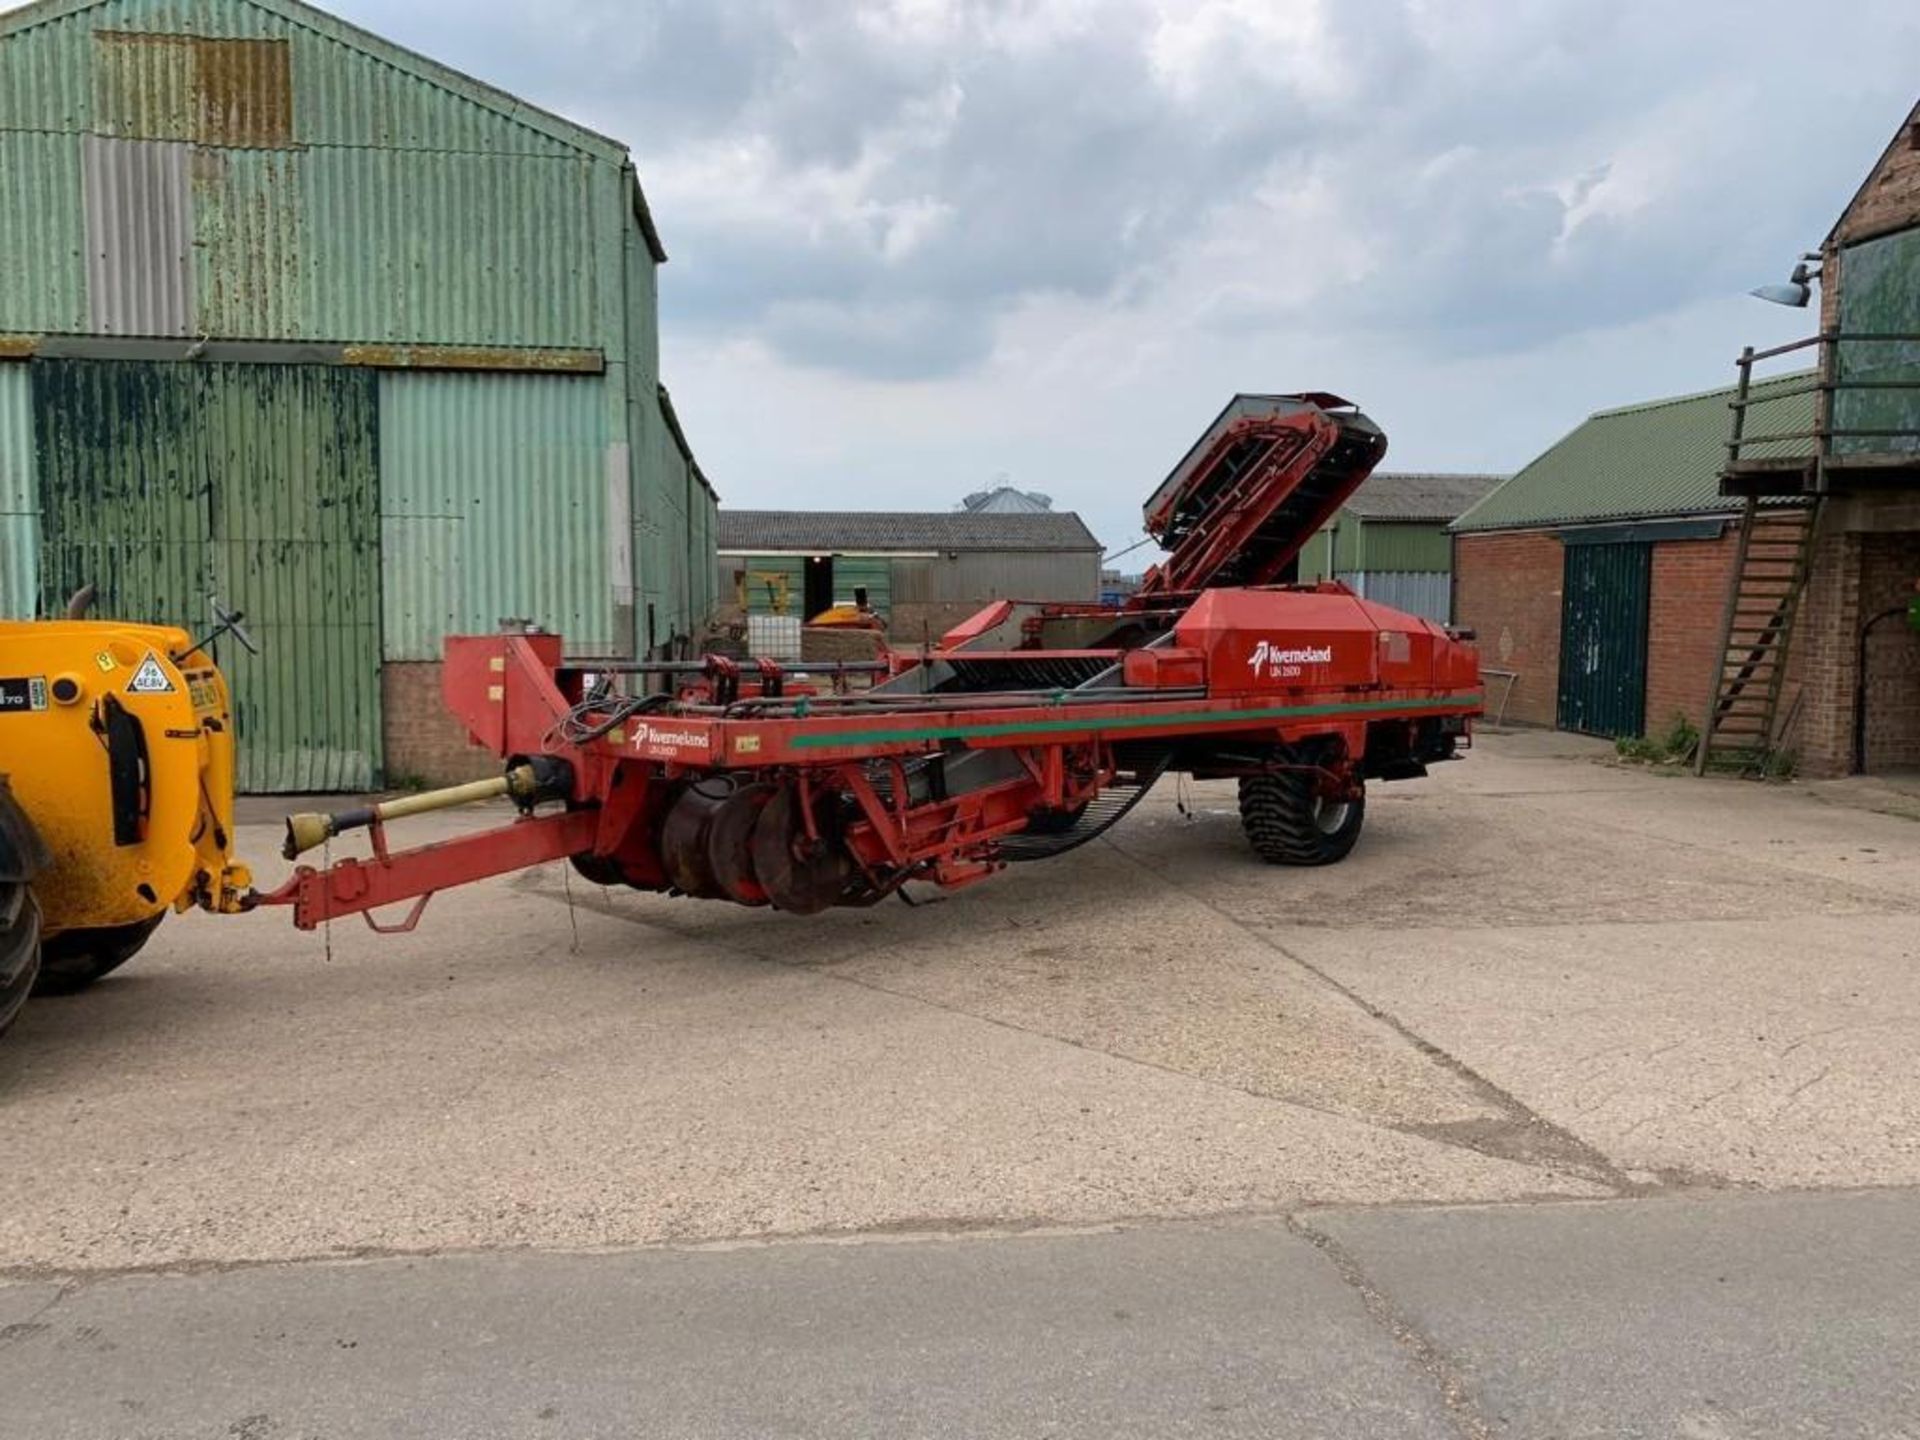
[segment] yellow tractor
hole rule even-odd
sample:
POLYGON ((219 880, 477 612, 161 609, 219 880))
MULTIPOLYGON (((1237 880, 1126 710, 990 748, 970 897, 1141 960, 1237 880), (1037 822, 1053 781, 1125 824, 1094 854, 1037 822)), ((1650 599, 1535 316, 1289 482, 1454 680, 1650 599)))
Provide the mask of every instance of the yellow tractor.
MULTIPOLYGON (((252 882, 246 867, 232 862, 234 739, 228 690, 203 641, 173 627, 77 619, 0 622, 0 1033, 12 1022, 29 993, 63 993, 83 988, 137 954, 169 909, 239 910, 252 882)), ((215 606, 220 627, 252 650, 240 620, 215 606)))

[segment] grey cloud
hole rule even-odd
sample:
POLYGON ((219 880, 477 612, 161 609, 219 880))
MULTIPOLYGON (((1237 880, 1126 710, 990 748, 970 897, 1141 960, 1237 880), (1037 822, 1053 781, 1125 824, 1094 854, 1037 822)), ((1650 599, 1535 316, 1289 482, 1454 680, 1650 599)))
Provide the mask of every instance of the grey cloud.
POLYGON ((672 321, 689 333, 758 339, 788 361, 866 376, 919 378, 966 371, 991 354, 997 321, 1034 295, 1062 294, 1126 304, 1149 301, 1218 223, 1240 226, 1241 259, 1212 277, 1215 295, 1194 323, 1231 332, 1310 324, 1387 335, 1414 351, 1504 352, 1594 326, 1619 325, 1764 277, 1810 236, 1788 233, 1838 196, 1830 165, 1772 163, 1771 154, 1847 154, 1861 122, 1843 106, 1792 104, 1807 88, 1807 58, 1784 53, 1767 37, 1793 31, 1801 12, 1781 2, 1727 8, 1648 3, 1470 4, 1425 0, 1330 3, 1311 53, 1219 33, 1181 95, 1156 82, 1147 50, 1152 12, 1121 2, 1052 43, 1001 44, 1004 28, 1048 19, 1045 7, 1010 3, 961 6, 952 35, 930 37, 888 22, 881 8, 781 0, 670 0, 637 8, 592 0, 523 9, 433 1, 408 16, 418 44, 629 141, 641 170, 693 188, 654 196, 675 265, 663 282, 672 321), (1702 124, 1746 127, 1752 143, 1676 132, 1698 170, 1632 209, 1594 213, 1568 232, 1569 208, 1613 166, 1640 118, 1680 101, 1713 98, 1702 124), (705 205, 683 157, 713 146, 761 147, 775 204, 705 205), (1337 229, 1302 236, 1248 202, 1261 188, 1306 176, 1323 185, 1337 229), (836 172, 859 193, 854 219, 813 212, 800 178, 836 172), (912 246, 886 247, 888 215, 931 215, 912 246), (1324 245, 1364 247, 1366 277, 1336 285, 1343 255, 1310 252, 1324 245), (1443 158, 1444 183, 1422 179, 1443 158))

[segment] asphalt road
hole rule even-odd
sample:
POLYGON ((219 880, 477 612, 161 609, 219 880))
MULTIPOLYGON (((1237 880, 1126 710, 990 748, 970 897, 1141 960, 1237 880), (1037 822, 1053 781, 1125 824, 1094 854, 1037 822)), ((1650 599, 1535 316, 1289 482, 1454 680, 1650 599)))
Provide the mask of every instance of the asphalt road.
POLYGON ((1309 1213, 1283 1219, 1183 1224, 1107 1233, 881 1240, 592 1255, 519 1253, 283 1266, 0 1289, 0 1434, 49 1440, 107 1437, 707 1437, 813 1436, 1012 1437, 1348 1437, 1708 1440, 1789 1436, 1908 1440, 1920 1433, 1920 1193, 1882 1193, 1309 1213))

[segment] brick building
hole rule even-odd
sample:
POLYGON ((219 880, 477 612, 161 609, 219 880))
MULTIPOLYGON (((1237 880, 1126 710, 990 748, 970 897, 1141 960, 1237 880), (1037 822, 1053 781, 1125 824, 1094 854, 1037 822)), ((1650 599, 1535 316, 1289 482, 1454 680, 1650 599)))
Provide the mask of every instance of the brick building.
MULTIPOLYGON (((1455 622, 1478 631, 1484 664, 1496 672, 1490 692, 1509 720, 1619 737, 1663 729, 1678 713, 1698 725, 1706 707, 1709 670, 1720 646, 1721 611, 1737 547, 1740 503, 1718 493, 1732 388, 1599 411, 1454 522, 1455 622)), ((1758 387, 1753 415, 1771 431, 1801 431, 1811 427, 1814 408, 1809 394, 1777 394, 1801 388, 1802 376, 1786 376, 1758 387)), ((1769 455, 1805 457, 1808 441, 1794 440, 1768 445, 1769 455)))
POLYGON ((1803 304, 1820 284, 1820 333, 1791 345, 1742 356, 1731 388, 1599 412, 1455 522, 1456 621, 1478 630, 1496 703, 1510 680, 1506 718, 1612 736, 1660 731, 1678 714, 1708 730, 1698 760, 1754 764, 1786 751, 1811 775, 1920 766, 1920 636, 1904 619, 1920 576, 1920 106, 1915 106, 1827 237, 1815 269, 1765 297, 1803 304))
MULTIPOLYGON (((1761 453, 1744 437, 1768 432, 1749 419, 1734 434, 1721 491, 1731 497, 1805 505, 1809 520, 1801 591, 1787 607, 1778 645, 1788 648, 1783 672, 1805 683, 1792 702, 1767 714, 1764 742, 1792 748, 1809 774, 1833 774, 1920 766, 1920 634, 1905 621, 1920 581, 1920 104, 1914 105, 1827 236, 1819 253, 1819 332, 1794 345, 1741 356, 1742 376, 1813 357, 1817 371, 1803 386, 1814 408, 1809 457, 1797 463, 1761 453)), ((1723 652, 1716 719, 1735 727, 1740 717, 1737 677, 1767 656, 1736 615, 1723 652)), ((1802 303, 1808 278, 1795 271, 1802 303)), ((1741 601, 1736 587, 1728 613, 1741 601)))

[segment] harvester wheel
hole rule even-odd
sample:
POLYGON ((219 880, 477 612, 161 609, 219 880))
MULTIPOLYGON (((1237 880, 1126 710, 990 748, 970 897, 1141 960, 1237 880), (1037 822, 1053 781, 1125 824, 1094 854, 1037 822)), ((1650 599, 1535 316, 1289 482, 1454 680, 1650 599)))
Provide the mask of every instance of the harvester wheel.
POLYGON ((146 920, 120 926, 63 931, 43 942, 40 973, 33 992, 38 995, 65 995, 83 990, 128 961, 140 951, 166 914, 165 910, 146 920))
POLYGON ((1025 833, 1042 836, 1058 836, 1070 833, 1080 822, 1087 810, 1088 804, 1084 802, 1077 806, 1067 809, 1036 808, 1028 813, 1025 833))
POLYGON ((1364 792, 1345 799, 1325 795, 1312 770, 1286 770, 1239 779, 1239 809, 1243 829, 1256 854, 1267 863, 1308 866, 1330 864, 1345 858, 1356 843, 1364 820, 1364 792))

